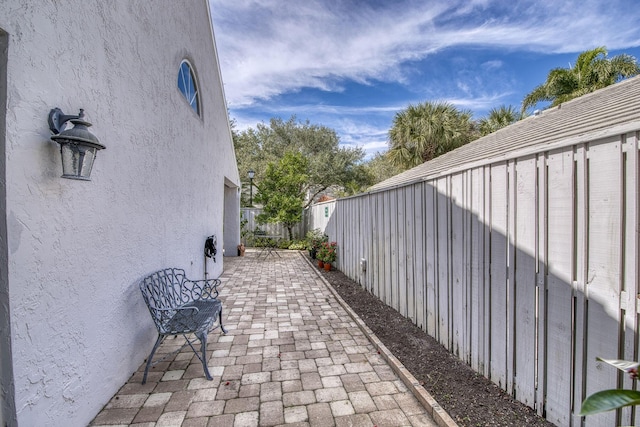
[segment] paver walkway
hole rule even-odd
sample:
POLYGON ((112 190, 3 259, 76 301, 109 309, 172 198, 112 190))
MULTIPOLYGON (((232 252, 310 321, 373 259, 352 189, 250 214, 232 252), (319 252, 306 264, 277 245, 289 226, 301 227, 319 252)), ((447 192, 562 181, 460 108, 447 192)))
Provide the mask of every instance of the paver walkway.
MULTIPOLYGON (((150 371, 146 385, 141 384, 143 365, 95 418, 91 425, 185 426, 215 427, 236 426, 394 426, 437 426, 428 412, 407 388, 341 305, 307 261, 297 252, 280 252, 281 256, 256 259, 257 252, 248 251, 246 257, 226 258, 222 293, 224 323, 229 332, 226 336, 215 330, 209 336, 209 368, 214 381, 204 379, 201 364, 188 347, 176 355, 172 361, 162 362, 150 371)), ((182 343, 184 339, 166 339, 158 352, 169 353, 182 343)))

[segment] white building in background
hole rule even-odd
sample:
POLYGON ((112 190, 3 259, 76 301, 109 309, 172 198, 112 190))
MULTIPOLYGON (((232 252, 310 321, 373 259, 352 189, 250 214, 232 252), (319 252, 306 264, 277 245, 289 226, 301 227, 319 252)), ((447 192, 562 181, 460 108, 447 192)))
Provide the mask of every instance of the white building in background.
POLYGON ((49 0, 4 0, 0 2, 0 188, 0 426, 86 425, 143 362, 154 342, 156 332, 137 286, 137 280, 151 272, 169 266, 183 267, 191 278, 216 277, 223 271, 222 249, 232 256, 239 241, 239 180, 207 1, 49 0), (69 116, 84 109, 94 135, 107 147, 97 154, 90 181, 63 179, 59 144, 53 142, 47 121, 50 110, 57 107, 69 116), (204 243, 208 235, 218 236, 217 262, 204 258, 204 243))

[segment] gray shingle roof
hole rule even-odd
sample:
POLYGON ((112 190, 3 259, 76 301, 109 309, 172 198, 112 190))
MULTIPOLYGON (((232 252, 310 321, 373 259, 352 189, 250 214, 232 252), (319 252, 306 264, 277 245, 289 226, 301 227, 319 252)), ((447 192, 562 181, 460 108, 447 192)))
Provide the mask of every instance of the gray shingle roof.
POLYGON ((640 129, 640 75, 562 104, 560 106, 545 110, 500 130, 372 186, 368 191, 373 192, 406 185, 453 173, 470 167, 493 163, 564 146, 571 145, 640 129))

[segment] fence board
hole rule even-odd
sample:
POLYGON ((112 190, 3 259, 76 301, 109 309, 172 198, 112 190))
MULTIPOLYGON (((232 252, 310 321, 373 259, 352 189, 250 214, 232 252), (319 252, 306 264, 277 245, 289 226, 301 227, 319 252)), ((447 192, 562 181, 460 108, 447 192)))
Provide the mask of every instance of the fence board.
POLYGON ((406 317, 408 312, 407 305, 407 281, 406 283, 408 261, 407 263, 407 247, 406 224, 409 219, 406 214, 407 193, 406 188, 403 188, 393 193, 398 195, 395 204, 397 210, 396 233, 395 237, 397 254, 397 262, 393 263, 398 267, 395 275, 396 279, 394 289, 397 293, 395 299, 397 306, 396 310, 406 317))
POLYGON ((371 231, 370 246, 368 254, 366 258, 366 269, 367 285, 370 292, 375 295, 378 295, 377 285, 378 286, 378 262, 374 262, 380 259, 378 255, 378 250, 380 230, 379 226, 380 216, 377 201, 380 194, 372 194, 367 196, 368 202, 368 212, 371 217, 371 231))
POLYGON ((552 422, 562 425, 568 424, 571 404, 572 326, 573 302, 571 284, 573 233, 573 152, 566 150, 548 155, 548 166, 547 222, 547 251, 548 269, 546 279, 547 283, 546 354, 546 368, 545 373, 547 418, 552 422))
POLYGON ((491 259, 491 205, 492 201, 491 180, 491 166, 483 166, 484 182, 484 194, 485 198, 483 206, 482 217, 484 226, 483 235, 483 248, 482 248, 484 260, 483 271, 483 310, 484 314, 483 323, 484 336, 482 357, 483 363, 483 373, 488 379, 490 376, 491 354, 491 259))
MULTIPOLYGON (((330 241, 339 240, 345 243, 339 247, 340 257, 339 265, 344 264, 346 266, 341 268, 347 270, 348 259, 352 250, 351 239, 350 233, 356 225, 355 220, 352 215, 347 217, 346 213, 351 211, 352 200, 347 200, 346 202, 345 209, 340 209, 337 216, 337 222, 339 225, 340 231, 336 239, 330 238, 330 241)), ((348 269, 346 273, 349 273, 348 269)))
POLYGON ((389 192, 389 208, 390 208, 388 221, 390 233, 389 234, 390 261, 388 264, 390 271, 390 276, 387 285, 389 288, 389 294, 390 296, 389 303, 395 310, 399 311, 398 270, 399 259, 398 246, 398 232, 399 222, 395 219, 399 216, 398 205, 398 191, 389 192))
POLYGON ((415 210, 414 206, 416 202, 414 196, 415 185, 406 188, 404 194, 406 202, 405 213, 405 236, 406 258, 406 266, 404 270, 404 281, 406 284, 406 288, 404 305, 406 306, 406 316, 415 324, 416 320, 415 309, 415 300, 416 298, 414 286, 414 274, 416 267, 414 260, 415 255, 416 223, 415 210))
POLYGON ((361 229, 363 225, 362 223, 361 214, 362 211, 359 207, 361 201, 358 199, 350 199, 351 203, 350 212, 354 212, 350 219, 353 225, 348 231, 350 242, 348 255, 346 259, 348 263, 345 267, 348 272, 348 276, 358 278, 359 276, 356 266, 355 260, 361 252, 361 229))
POLYGON ((426 304, 427 332, 434 337, 438 337, 437 327, 438 321, 438 308, 436 296, 437 266, 436 267, 437 257, 437 206, 436 202, 437 198, 437 190, 432 184, 425 184, 425 203, 426 247, 425 257, 426 265, 426 304))
POLYGON ((414 275, 415 303, 415 322, 417 326, 426 331, 426 237, 424 211, 424 190, 425 184, 420 183, 413 187, 415 203, 414 206, 415 232, 414 275))
MULTIPOLYGON (((596 356, 615 359, 619 357, 618 351, 620 342, 618 334, 611 331, 617 331, 620 312, 621 260, 621 187, 621 149, 619 141, 590 144, 588 150, 589 173, 588 182, 588 231, 589 247, 588 258, 587 295, 589 300, 587 318, 587 352, 586 356, 587 368, 590 373, 586 379, 586 388, 587 394, 617 386, 617 371, 607 368, 597 370, 596 356)), ((590 427, 614 425, 616 421, 615 412, 586 417, 585 424, 590 427)))
POLYGON ((547 196, 548 178, 547 157, 546 153, 538 155, 536 160, 538 176, 537 184, 536 217, 537 243, 536 250, 537 259, 536 264, 536 295, 538 306, 538 332, 537 341, 538 347, 536 369, 537 386, 536 391, 536 409, 539 416, 545 415, 546 383, 546 376, 547 360, 546 356, 547 348, 547 302, 548 298, 547 287, 547 261, 548 257, 547 250, 548 223, 547 218, 548 203, 547 196))
POLYGON ((463 278, 463 291, 465 302, 463 338, 463 346, 461 352, 461 359, 470 365, 471 363, 471 335, 472 325, 474 321, 473 318, 471 295, 472 285, 471 280, 473 235, 471 227, 471 223, 473 218, 471 193, 472 177, 471 171, 465 171, 463 174, 463 212, 463 260, 464 265, 463 278))
POLYGON ((471 338, 471 366, 477 371, 482 371, 483 360, 484 325, 484 315, 483 280, 484 276, 483 245, 485 228, 482 220, 482 216, 484 197, 484 181, 482 169, 474 169, 471 173, 471 189, 470 193, 471 201, 471 243, 470 247, 471 251, 471 266, 470 295, 471 301, 469 310, 471 318, 470 332, 471 338))
POLYGON ((377 269, 377 292, 376 294, 380 300, 386 303, 387 301, 385 291, 386 270, 385 266, 387 262, 386 247, 385 223, 386 219, 385 212, 385 193, 376 194, 378 214, 378 231, 377 235, 378 237, 376 258, 370 261, 375 263, 374 265, 377 269))
MULTIPOLYGON (((638 253, 638 236, 635 232, 635 226, 638 222, 638 200, 637 196, 638 186, 638 148, 636 134, 624 135, 623 151, 624 155, 623 183, 623 201, 622 206, 624 210, 623 221, 623 248, 622 252, 624 264, 622 286, 623 284, 624 297, 621 301, 624 312, 624 337, 623 360, 637 360, 637 355, 635 348, 637 336, 635 332, 638 328, 637 321, 637 307, 636 303, 638 292, 638 258, 633 255, 638 253)), ((631 407, 622 411, 622 425, 634 425, 631 407)), ((633 382, 626 375, 623 381, 623 387, 629 389, 633 388, 633 382)))
MULTIPOLYGON (((640 221, 640 200, 638 192, 640 188, 640 146, 637 132, 626 135, 626 153, 624 206, 625 210, 625 229, 623 234, 625 238, 623 254, 625 258, 624 269, 624 289, 627 293, 624 325, 626 334, 625 339, 624 360, 638 360, 638 351, 636 347, 640 340, 638 333, 638 307, 640 288, 638 281, 640 277, 640 269, 638 255, 640 248, 639 234, 637 230, 637 225, 640 221)), ((626 413, 627 417, 622 419, 622 423, 630 425, 640 425, 640 411, 635 410, 635 416, 626 413)), ((629 378, 625 378, 624 387, 631 390, 633 383, 629 378)))
POLYGON ((437 235, 436 240, 436 255, 435 262, 437 274, 436 275, 435 292, 436 304, 438 308, 438 321, 437 338, 444 346, 450 350, 452 349, 451 345, 450 324, 451 320, 449 307, 451 299, 450 294, 449 268, 450 264, 449 253, 450 231, 450 224, 448 188, 448 178, 441 178, 436 181, 437 194, 436 199, 436 231, 437 235))
POLYGON ((503 163, 491 166, 491 225, 490 248, 491 259, 490 272, 490 363, 490 379, 502 387, 506 387, 507 340, 507 223, 508 203, 507 184, 508 177, 507 172, 507 165, 503 163))
POLYGON ((451 263, 451 298, 452 340, 452 352, 459 357, 463 357, 464 351, 466 302, 464 288, 464 239, 463 235, 464 229, 462 204, 463 202, 462 174, 456 174, 451 177, 451 193, 449 199, 451 202, 451 235, 450 257, 451 263))
POLYGON ((394 258, 392 248, 393 243, 392 240, 392 233, 391 226, 396 223, 392 220, 390 191, 386 191, 384 194, 384 204, 383 208, 385 213, 384 218, 384 248, 385 252, 384 271, 384 280, 383 284, 384 292, 384 297, 383 301, 387 304, 393 307, 392 294, 392 278, 393 274, 392 265, 395 259, 394 258))
POLYGON ((507 206, 507 279, 506 283, 507 287, 506 300, 507 310, 506 329, 507 333, 506 338, 506 392, 513 395, 514 381, 515 354, 516 350, 515 345, 515 249, 516 241, 515 224, 516 202, 515 165, 517 163, 513 160, 507 163, 507 195, 508 199, 507 206))
POLYGON ((574 238, 575 242, 574 257, 573 287, 575 312, 574 317, 574 360, 572 402, 573 413, 572 420, 574 425, 582 425, 582 419, 577 415, 582 402, 586 397, 584 390, 584 375, 586 367, 585 355, 586 351, 586 315, 587 299, 585 293, 587 271, 588 215, 587 192, 587 171, 586 146, 583 144, 574 148, 574 175, 574 238))
POLYGON ((535 402, 535 375, 537 315, 536 310, 536 198, 537 167, 535 157, 517 161, 515 172, 515 228, 514 232, 515 264, 514 304, 516 316, 514 317, 515 339, 513 347, 515 355, 514 361, 515 393, 516 398, 532 408, 535 402))
POLYGON ((369 252, 370 250, 372 233, 371 232, 371 222, 372 218, 371 211, 367 209, 369 205, 369 201, 370 197, 364 197, 359 199, 359 206, 360 222, 361 226, 359 235, 360 251, 357 255, 354 264, 355 269, 359 278, 359 283, 364 289, 368 289, 367 282, 366 272, 363 271, 360 265, 360 259, 369 259, 369 252))

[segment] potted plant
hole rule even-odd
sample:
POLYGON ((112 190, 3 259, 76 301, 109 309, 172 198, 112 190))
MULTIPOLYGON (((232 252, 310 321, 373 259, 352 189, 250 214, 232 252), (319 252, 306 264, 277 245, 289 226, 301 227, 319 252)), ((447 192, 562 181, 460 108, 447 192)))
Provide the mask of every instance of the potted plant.
POLYGON ((318 250, 319 250, 322 243, 328 241, 328 236, 318 229, 315 229, 306 233, 306 247, 309 252, 309 254, 312 259, 316 259, 318 250))
POLYGON ((330 271, 332 263, 336 261, 337 255, 337 242, 322 242, 319 250, 317 254, 317 258, 323 262, 325 271, 330 271))

